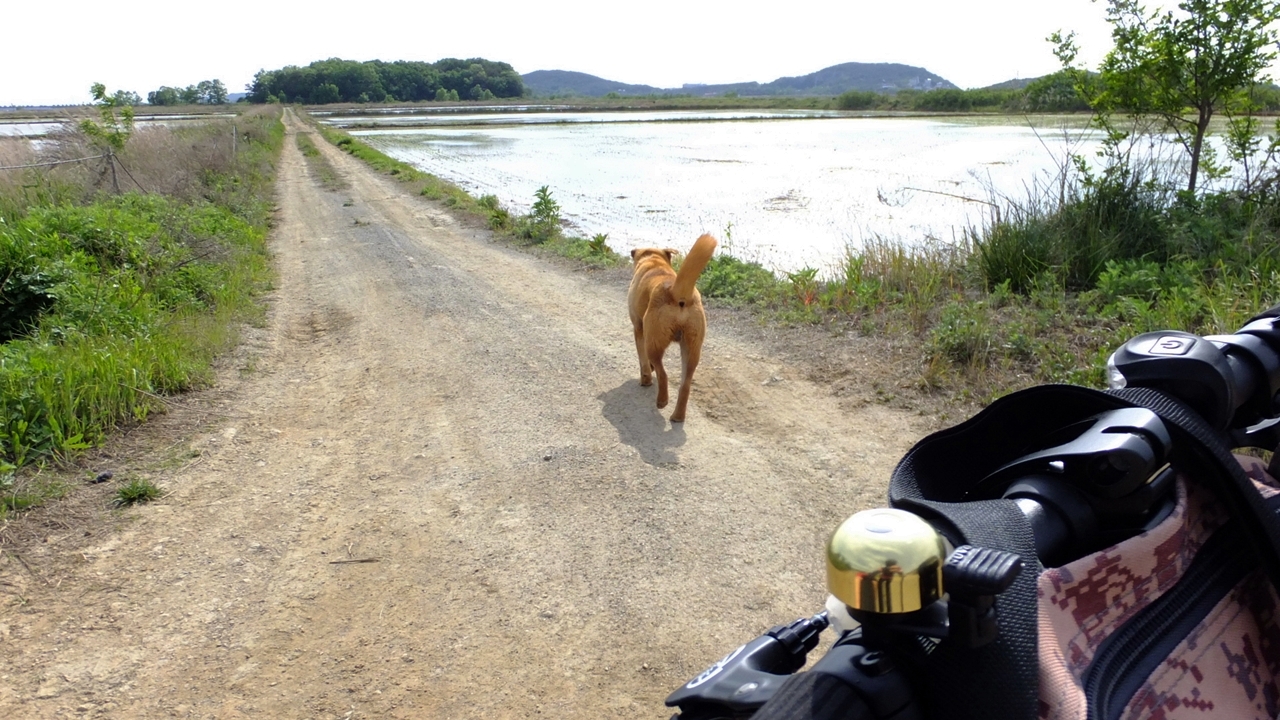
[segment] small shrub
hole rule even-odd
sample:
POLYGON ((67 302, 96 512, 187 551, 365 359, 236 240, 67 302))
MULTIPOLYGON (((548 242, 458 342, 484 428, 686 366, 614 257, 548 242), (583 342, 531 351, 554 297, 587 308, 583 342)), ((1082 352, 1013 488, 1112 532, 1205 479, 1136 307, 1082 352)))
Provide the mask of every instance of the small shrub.
POLYGON ((117 490, 113 504, 118 507, 126 507, 149 502, 161 498, 164 494, 162 490, 149 480, 138 478, 131 481, 117 490))
POLYGON ((476 203, 488 214, 488 222, 491 229, 498 230, 504 230, 509 228, 512 223, 512 218, 510 212, 501 206, 497 197, 491 194, 481 196, 476 203))
POLYGON ((1014 292, 1024 293, 1030 290, 1035 278, 1053 267, 1053 255, 1051 234, 1047 224, 1037 218, 993 224, 981 237, 974 237, 975 259, 978 269, 988 286, 1008 285, 1014 292))
POLYGON ((1122 298, 1135 298, 1150 301, 1158 297, 1161 287, 1161 266, 1156 262, 1145 260, 1112 260, 1107 262, 1097 281, 1096 287, 1099 295, 1106 304, 1122 298))
POLYGON ((587 242, 589 250, 592 254, 601 255, 611 255, 612 252, 607 245, 608 233, 597 233, 587 242))
POLYGON ((793 298, 802 305, 807 308, 814 304, 818 297, 817 269, 807 267, 795 272, 787 272, 786 275, 791 287, 793 298))
POLYGON ((844 93, 838 97, 836 103, 838 108, 844 110, 865 110, 873 108, 879 103, 880 95, 874 92, 868 91, 859 91, 853 90, 844 93))
POLYGON ((628 259, 613 252, 603 241, 607 234, 597 234, 592 239, 558 236, 547 242, 543 247, 558 255, 578 260, 591 265, 608 267, 622 264, 628 259))
POLYGON ((559 204, 552 197, 548 187, 543 185, 535 193, 536 199, 531 212, 532 219, 538 223, 559 225, 561 221, 559 204))
POLYGON ((48 270, 35 266, 34 257, 22 258, 0 259, 0 275, 4 276, 0 284, 0 344, 34 330, 41 315, 53 305, 56 299, 54 288, 60 280, 48 270))
POLYGON ((721 300, 730 305, 764 304, 776 296, 780 283, 773 273, 756 263, 747 262, 726 254, 717 254, 711 259, 700 278, 697 285, 701 294, 705 297, 721 300))
POLYGON ((548 186, 543 185, 535 193, 535 201, 529 214, 522 217, 516 224, 516 235, 534 244, 544 244, 558 237, 562 220, 560 214, 560 206, 552 197, 548 186))
POLYGON ((943 309, 939 320, 929 333, 928 348, 931 356, 944 358, 957 365, 985 365, 997 344, 992 320, 984 303, 962 302, 949 302, 943 309))

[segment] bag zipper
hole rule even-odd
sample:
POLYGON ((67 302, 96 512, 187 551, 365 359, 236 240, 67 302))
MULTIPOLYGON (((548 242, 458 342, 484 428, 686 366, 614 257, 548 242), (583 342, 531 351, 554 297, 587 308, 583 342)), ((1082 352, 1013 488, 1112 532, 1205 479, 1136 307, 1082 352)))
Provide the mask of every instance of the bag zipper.
POLYGON ((1168 592, 1139 612, 1102 643, 1084 676, 1084 687, 1088 708, 1088 720, 1118 720, 1124 709, 1155 670, 1259 562, 1236 524, 1228 524, 1215 532, 1200 550, 1182 577, 1168 592))

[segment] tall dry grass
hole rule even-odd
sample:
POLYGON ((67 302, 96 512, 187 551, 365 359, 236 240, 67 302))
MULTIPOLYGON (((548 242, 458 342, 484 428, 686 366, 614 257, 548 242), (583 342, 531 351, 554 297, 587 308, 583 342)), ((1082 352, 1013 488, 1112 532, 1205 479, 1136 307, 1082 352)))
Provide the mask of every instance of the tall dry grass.
POLYGON ((0 166, 40 163, 62 163, 18 171, 0 171, 0 211, 6 203, 18 206, 65 202, 86 203, 100 193, 133 192, 155 193, 186 201, 200 200, 223 201, 233 188, 221 180, 235 176, 270 177, 270 158, 258 153, 245 153, 247 147, 271 145, 283 134, 271 120, 274 109, 256 106, 233 118, 209 118, 197 121, 178 121, 170 125, 138 122, 115 163, 99 156, 105 152, 71 120, 37 142, 11 140, 0 144, 0 166))
MULTIPOLYGON (((8 216, 12 217, 23 205, 24 188, 38 178, 41 171, 35 168, 0 170, 0 218, 8 216)), ((41 162, 41 155, 31 141, 21 138, 0 138, 0 168, 16 168, 41 162)))

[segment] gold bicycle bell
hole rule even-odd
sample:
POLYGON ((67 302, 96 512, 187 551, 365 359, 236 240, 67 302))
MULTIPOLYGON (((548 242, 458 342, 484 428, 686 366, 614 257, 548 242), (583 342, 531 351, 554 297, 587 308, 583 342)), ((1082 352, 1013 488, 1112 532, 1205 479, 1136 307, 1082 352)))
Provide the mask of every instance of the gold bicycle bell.
POLYGON ((897 614, 917 611, 939 599, 943 593, 942 568, 947 556, 944 538, 926 521, 907 511, 883 508, 859 512, 846 519, 832 534, 827 545, 827 584, 829 592, 852 610, 883 614, 897 614))

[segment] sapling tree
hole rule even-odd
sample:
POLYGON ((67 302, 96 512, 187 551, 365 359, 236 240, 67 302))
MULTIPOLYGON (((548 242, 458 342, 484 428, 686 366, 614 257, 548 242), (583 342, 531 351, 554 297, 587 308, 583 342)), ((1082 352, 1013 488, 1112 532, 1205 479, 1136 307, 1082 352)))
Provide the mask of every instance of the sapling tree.
POLYGON ((91 93, 99 112, 99 121, 88 119, 82 120, 79 128, 91 139, 110 155, 123 149, 132 132, 134 124, 134 116, 133 107, 122 99, 119 93, 109 96, 103 83, 94 83, 91 87, 91 93))
MULTIPOLYGON (((1231 128, 1227 138, 1229 156, 1238 160, 1258 149, 1252 90, 1266 82, 1265 70, 1276 57, 1277 35, 1273 25, 1280 17, 1280 0, 1181 0, 1173 11, 1150 11, 1137 0, 1107 0, 1107 17, 1115 44, 1100 66, 1099 81, 1087 89, 1079 86, 1096 112, 1097 124, 1114 139, 1125 135, 1112 120, 1119 115, 1155 121, 1154 132, 1169 133, 1185 151, 1187 159, 1186 192, 1196 192, 1202 172, 1212 178, 1226 173, 1205 141, 1213 118, 1220 114, 1228 119, 1231 128)), ((1073 35, 1054 35, 1049 39, 1057 45, 1057 55, 1069 69, 1077 56, 1073 35)), ((1077 70, 1078 79, 1088 76, 1077 70)))

